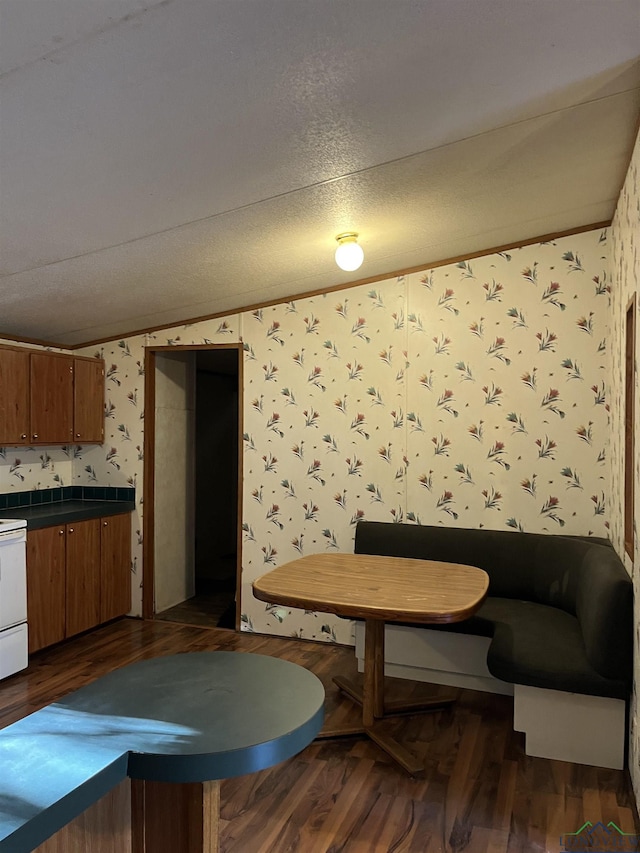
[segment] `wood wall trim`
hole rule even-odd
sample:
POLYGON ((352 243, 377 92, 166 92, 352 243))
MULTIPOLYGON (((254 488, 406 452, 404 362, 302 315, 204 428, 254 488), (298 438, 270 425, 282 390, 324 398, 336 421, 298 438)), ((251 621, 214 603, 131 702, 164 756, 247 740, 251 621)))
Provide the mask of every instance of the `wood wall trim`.
POLYGON ((142 571, 142 616, 146 619, 153 618, 154 612, 154 515, 155 469, 153 462, 155 455, 155 382, 156 361, 154 348, 149 347, 145 349, 144 367, 145 371, 144 411, 143 464, 143 548, 142 571))
MULTIPOLYGON (((79 348, 75 346, 73 347, 59 343, 23 336, 18 336, 4 333, 0 333, 0 339, 8 341, 13 341, 22 344, 39 346, 46 349, 53 348, 66 350, 67 352, 74 348, 79 348)), ((85 346, 84 344, 79 346, 85 346)))
POLYGON ((237 492, 237 515, 236 519, 237 533, 236 560, 237 558, 236 571, 235 628, 238 632, 241 628, 241 608, 243 539, 242 535, 244 478, 243 466, 244 454, 243 437, 244 433, 243 424, 244 400, 244 361, 242 344, 238 344, 238 407, 237 464, 238 487, 237 492))
MULTIPOLYGON (((585 225, 579 227, 537 236, 521 241, 514 242, 415 266, 331 286, 275 299, 236 307, 236 309, 193 317, 172 323, 143 328, 120 334, 72 345, 66 345, 67 349, 72 350, 99 345, 121 339, 207 321, 249 312, 292 301, 296 301, 338 291, 352 289, 356 287, 412 273, 434 269, 458 262, 516 249, 573 235, 609 227, 612 219, 585 225)), ((64 346, 58 343, 53 346, 64 346)))
POLYGON ((624 449, 623 494, 623 535, 625 552, 633 563, 635 546, 634 535, 635 513, 635 392, 636 334, 636 293, 634 293, 626 305, 624 319, 624 356, 623 365, 624 409, 623 414, 624 434, 623 445, 624 449))
POLYGON ((199 351, 210 350, 233 349, 242 348, 241 342, 223 342, 212 344, 204 344, 166 345, 152 345, 145 348, 145 350, 151 350, 155 352, 199 351))

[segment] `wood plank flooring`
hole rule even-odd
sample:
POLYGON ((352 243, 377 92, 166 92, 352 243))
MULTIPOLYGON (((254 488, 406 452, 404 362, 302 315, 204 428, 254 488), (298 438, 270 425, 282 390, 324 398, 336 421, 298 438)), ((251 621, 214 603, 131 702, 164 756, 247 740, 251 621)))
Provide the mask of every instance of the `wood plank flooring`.
MULTIPOLYGON (((432 853, 436 851, 479 853, 560 853, 560 834, 577 830, 585 821, 613 821, 625 832, 640 832, 628 773, 524 756, 522 735, 512 732, 512 699, 464 690, 454 707, 431 714, 401 718, 390 725, 395 735, 425 760, 426 770, 421 778, 410 778, 371 742, 363 739, 318 740, 293 759, 262 772, 223 781, 221 788, 221 853, 432 853)), ((353 676, 356 666, 352 648, 157 621, 123 620, 34 655, 28 670, 0 683, 0 726, 7 725, 119 666, 148 657, 190 651, 221 650, 270 654, 301 664, 316 673, 326 686, 328 722, 358 720, 360 711, 338 694, 330 679, 335 674, 353 676)), ((395 682, 394 689, 412 691, 409 682, 395 682)))
POLYGON ((219 627, 223 618, 228 624, 221 626, 232 628, 235 622, 234 592, 221 592, 201 593, 174 606, 156 614, 156 619, 206 627, 219 627))

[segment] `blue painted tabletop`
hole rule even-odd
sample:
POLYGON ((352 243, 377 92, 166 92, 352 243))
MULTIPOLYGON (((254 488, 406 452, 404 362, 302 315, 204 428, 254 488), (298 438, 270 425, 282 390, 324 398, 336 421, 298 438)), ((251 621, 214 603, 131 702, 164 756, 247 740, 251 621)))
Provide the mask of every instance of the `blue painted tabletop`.
POLYGON ((314 674, 295 664, 263 655, 233 652, 201 652, 154 658, 118 669, 0 731, 0 853, 27 853, 127 778, 183 783, 222 779, 260 770, 295 755, 314 739, 323 724, 324 687, 314 674))

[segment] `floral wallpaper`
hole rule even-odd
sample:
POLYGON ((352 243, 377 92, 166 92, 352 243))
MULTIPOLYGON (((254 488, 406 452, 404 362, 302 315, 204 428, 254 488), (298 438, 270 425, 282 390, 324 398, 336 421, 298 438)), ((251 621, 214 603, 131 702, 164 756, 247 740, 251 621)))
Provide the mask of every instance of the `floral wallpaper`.
POLYGON ((245 448, 243 594, 243 618, 247 629, 351 642, 351 623, 331 616, 267 606, 251 598, 250 583, 266 570, 308 552, 352 549, 355 522, 360 518, 410 523, 606 535, 607 406, 605 380, 608 297, 606 232, 600 230, 394 279, 273 307, 242 316, 245 353, 245 448))
POLYGON ((638 377, 638 364, 640 360, 640 139, 639 135, 611 229, 611 346, 612 354, 610 367, 611 409, 610 509, 611 541, 632 575, 635 592, 635 649, 634 668, 635 680, 630 712, 630 742, 629 765, 637 801, 640 803, 640 521, 640 402, 640 391, 638 377), (624 451, 625 319, 628 303, 636 293, 636 331, 635 370, 635 499, 634 538, 635 550, 633 562, 624 552, 624 451))
POLYGON ((99 349, 107 364, 107 440, 103 447, 85 449, 73 464, 74 483, 136 486, 139 510, 134 528, 134 612, 140 613, 143 446, 144 346, 244 342, 244 419, 243 543, 241 600, 243 629, 351 643, 352 624, 338 617, 269 606, 252 598, 251 582, 270 568, 306 553, 352 549, 355 524, 359 518, 404 522, 607 535, 607 401, 605 378, 608 303, 607 234, 599 230, 363 286, 110 343, 99 349))
POLYGON ((114 341, 78 352, 106 359, 105 445, 15 452, 6 448, 0 463, 3 491, 65 484, 135 486, 137 503, 132 536, 133 615, 141 613, 144 350, 146 346, 242 342, 244 350, 243 429, 244 433, 243 532, 241 608, 244 630, 352 643, 352 623, 339 617, 264 605, 251 595, 251 582, 269 569, 306 553, 353 549, 354 526, 359 518, 410 523, 608 535, 608 403, 605 379, 609 290, 606 231, 592 231, 412 274, 239 314, 114 341))
POLYGON ((514 250, 407 277, 409 349, 412 358, 406 400, 407 454, 411 467, 407 472, 407 520, 470 527, 509 528, 528 531, 577 533, 606 536, 606 500, 607 406, 605 380, 608 286, 606 268, 606 235, 605 231, 514 250))
POLYGON ((354 527, 359 518, 401 521, 406 511, 406 435, 405 420, 408 366, 405 281, 393 279, 377 287, 360 287, 263 309, 242 317, 245 358, 245 466, 244 479, 243 622, 247 629, 348 643, 352 641, 352 622, 324 614, 304 613, 257 602, 251 595, 250 583, 270 568, 309 553, 353 550, 354 527))

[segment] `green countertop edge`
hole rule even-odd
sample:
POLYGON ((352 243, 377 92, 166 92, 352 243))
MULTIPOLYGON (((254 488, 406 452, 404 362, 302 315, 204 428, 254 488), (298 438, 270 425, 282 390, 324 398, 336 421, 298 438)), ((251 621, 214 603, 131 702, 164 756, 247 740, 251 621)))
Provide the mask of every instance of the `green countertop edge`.
POLYGON ((0 519, 25 519, 27 523, 27 531, 85 520, 132 512, 136 506, 135 501, 116 501, 72 499, 64 501, 43 504, 27 507, 17 507, 0 511, 0 519))

